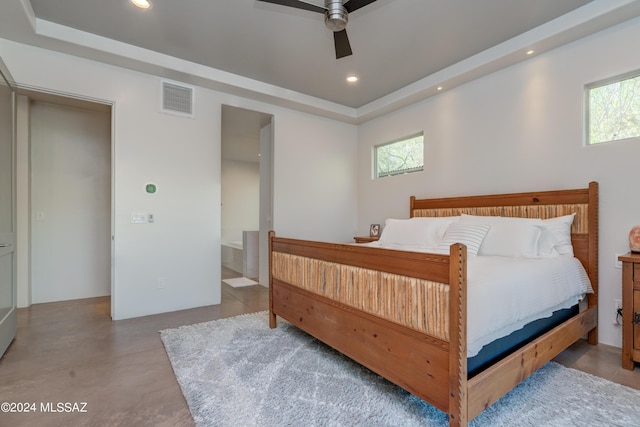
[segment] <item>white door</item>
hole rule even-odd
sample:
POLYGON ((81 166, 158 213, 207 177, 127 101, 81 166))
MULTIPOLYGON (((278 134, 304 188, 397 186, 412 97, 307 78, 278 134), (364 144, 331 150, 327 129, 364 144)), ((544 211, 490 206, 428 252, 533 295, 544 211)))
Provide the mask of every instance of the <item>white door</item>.
POLYGON ((0 356, 2 356, 16 335, 16 299, 15 254, 15 194, 14 129, 14 92, 5 79, 2 72, 4 67, 0 60, 0 213, 0 356))

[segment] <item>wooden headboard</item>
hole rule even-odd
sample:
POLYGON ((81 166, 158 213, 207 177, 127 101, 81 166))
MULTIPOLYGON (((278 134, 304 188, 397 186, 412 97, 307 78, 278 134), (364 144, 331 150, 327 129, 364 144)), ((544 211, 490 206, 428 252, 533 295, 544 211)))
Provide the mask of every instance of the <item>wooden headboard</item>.
POLYGON ((590 182, 588 188, 567 190, 489 195, 445 198, 427 199, 417 199, 412 195, 410 199, 410 217, 421 217, 455 216, 463 214, 495 216, 537 218, 546 219, 576 213, 572 228, 572 241, 575 257, 581 261, 587 272, 591 281, 595 294, 589 296, 589 306, 597 300, 598 260, 598 182, 590 182))

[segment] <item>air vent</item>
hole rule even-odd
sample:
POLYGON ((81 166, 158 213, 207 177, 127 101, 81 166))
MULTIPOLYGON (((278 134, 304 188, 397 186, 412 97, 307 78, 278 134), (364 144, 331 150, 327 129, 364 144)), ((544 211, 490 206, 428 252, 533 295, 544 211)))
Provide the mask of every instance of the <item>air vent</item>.
POLYGON ((162 104, 161 108, 163 112, 193 117, 193 88, 180 85, 164 81, 162 83, 162 104))

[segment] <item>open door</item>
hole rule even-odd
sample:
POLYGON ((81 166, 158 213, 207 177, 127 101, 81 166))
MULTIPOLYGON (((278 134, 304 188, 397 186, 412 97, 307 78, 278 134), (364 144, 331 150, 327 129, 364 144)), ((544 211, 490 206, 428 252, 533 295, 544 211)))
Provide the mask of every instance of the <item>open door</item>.
POLYGON ((9 73, 0 59, 0 357, 2 356, 16 335, 17 324, 16 309, 17 301, 16 292, 15 231, 15 147, 14 143, 15 97, 13 88, 10 84, 9 73))

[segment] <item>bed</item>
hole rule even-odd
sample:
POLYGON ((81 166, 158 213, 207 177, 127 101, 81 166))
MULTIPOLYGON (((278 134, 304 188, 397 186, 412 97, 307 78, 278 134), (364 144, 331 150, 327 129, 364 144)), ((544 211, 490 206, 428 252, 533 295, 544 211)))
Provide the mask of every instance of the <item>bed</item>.
POLYGON ((570 231, 571 249, 588 278, 591 289, 581 304, 554 313, 555 319, 514 344, 500 345, 502 353, 495 357, 488 357, 469 371, 467 341, 469 306, 467 280, 469 263, 474 265, 477 248, 473 242, 451 244, 447 254, 392 249, 354 244, 341 244, 281 238, 270 232, 269 240, 270 262, 270 288, 269 317, 270 327, 275 328, 279 316, 368 368, 448 414, 450 425, 465 425, 478 414, 565 349, 585 336, 590 344, 597 344, 598 251, 598 184, 592 181, 587 188, 564 190, 434 199, 410 199, 410 218, 452 217, 456 216, 526 218, 536 221, 554 221, 558 218, 571 216, 570 231))

